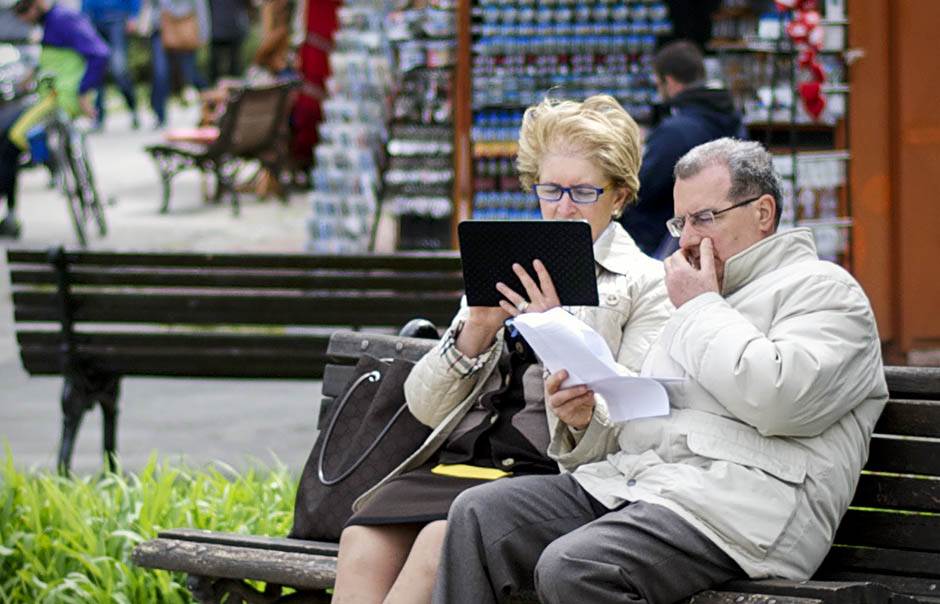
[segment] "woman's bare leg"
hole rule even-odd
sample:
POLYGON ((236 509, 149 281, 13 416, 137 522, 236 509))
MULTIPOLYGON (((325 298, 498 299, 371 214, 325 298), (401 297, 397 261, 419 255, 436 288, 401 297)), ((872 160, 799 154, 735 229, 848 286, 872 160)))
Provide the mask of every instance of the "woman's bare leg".
POLYGON ((383 601, 399 574, 422 525, 401 525, 362 526, 356 525, 345 528, 341 536, 337 567, 337 573, 332 604, 377 604, 383 601))
POLYGON ((430 602, 447 526, 446 520, 432 522, 425 526, 417 536, 412 546, 408 556, 385 600, 385 604, 412 604, 430 602))

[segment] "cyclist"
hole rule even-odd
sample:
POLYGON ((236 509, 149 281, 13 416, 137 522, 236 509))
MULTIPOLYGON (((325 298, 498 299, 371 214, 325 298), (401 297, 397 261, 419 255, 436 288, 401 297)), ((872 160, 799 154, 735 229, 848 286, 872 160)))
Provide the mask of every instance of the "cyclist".
POLYGON ((95 118, 95 112, 90 93, 100 85, 105 75, 110 52, 107 46, 97 33, 87 17, 76 11, 42 0, 17 0, 13 10, 20 19, 31 25, 42 25, 43 31, 38 71, 52 75, 53 83, 49 89, 41 90, 38 102, 23 111, 0 142, 0 194, 5 194, 7 201, 7 215, 0 223, 0 236, 19 237, 21 227, 15 213, 17 176, 20 154, 28 148, 27 134, 60 107, 72 118, 82 114, 95 118))

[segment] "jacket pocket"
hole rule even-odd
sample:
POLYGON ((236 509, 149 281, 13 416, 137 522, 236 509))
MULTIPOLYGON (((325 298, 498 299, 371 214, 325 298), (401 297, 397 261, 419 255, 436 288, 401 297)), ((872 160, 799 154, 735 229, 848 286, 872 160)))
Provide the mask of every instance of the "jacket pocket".
POLYGON ((704 463, 695 467, 687 466, 679 471, 689 476, 676 476, 664 495, 680 504, 719 535, 730 547, 761 559, 765 557, 789 525, 797 510, 800 489, 806 474, 806 464, 801 452, 788 447, 769 444, 759 437, 747 438, 753 435, 731 434, 718 436, 709 433, 691 432, 687 435, 687 445, 690 451, 704 459, 704 463))

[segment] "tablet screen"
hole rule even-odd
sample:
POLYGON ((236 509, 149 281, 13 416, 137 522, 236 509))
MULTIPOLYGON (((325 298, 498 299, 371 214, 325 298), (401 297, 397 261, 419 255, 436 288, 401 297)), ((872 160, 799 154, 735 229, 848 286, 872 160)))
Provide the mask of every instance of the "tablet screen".
POLYGON ((512 269, 513 262, 522 265, 533 279, 539 282, 531 263, 536 259, 542 260, 551 276, 562 305, 569 306, 597 306, 598 299, 590 224, 584 221, 465 221, 457 225, 466 294, 469 306, 496 306, 503 297, 496 289, 495 284, 501 281, 521 295, 528 298, 524 289, 512 269))

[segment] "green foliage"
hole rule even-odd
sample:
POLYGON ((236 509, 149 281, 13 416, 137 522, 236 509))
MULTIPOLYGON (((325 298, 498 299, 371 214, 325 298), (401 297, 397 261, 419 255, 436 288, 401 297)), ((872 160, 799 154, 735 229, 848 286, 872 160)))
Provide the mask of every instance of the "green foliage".
POLYGON ((9 449, 0 463, 0 604, 27 602, 44 603, 125 603, 148 602, 191 603, 183 574, 137 568, 130 560, 132 548, 166 528, 185 527, 254 534, 284 535, 289 531, 297 482, 282 465, 271 469, 256 467, 240 474, 227 467, 198 470, 171 467, 152 458, 139 474, 108 473, 91 477, 62 477, 50 472, 23 472, 16 469, 9 449))

